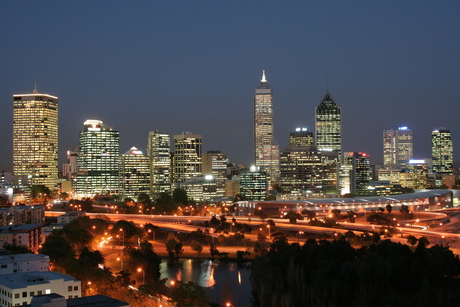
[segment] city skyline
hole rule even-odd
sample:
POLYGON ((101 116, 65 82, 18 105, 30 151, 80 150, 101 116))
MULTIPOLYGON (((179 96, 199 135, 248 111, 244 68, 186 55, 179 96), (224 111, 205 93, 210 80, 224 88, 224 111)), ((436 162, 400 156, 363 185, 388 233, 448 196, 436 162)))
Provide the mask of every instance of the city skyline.
POLYGON ((334 1, 314 5, 306 3, 266 5, 235 3, 231 6, 220 4, 197 5, 179 2, 179 6, 163 4, 126 5, 101 1, 92 5, 45 2, 39 3, 2 3, 1 35, 7 47, 0 51, 3 74, 0 78, 0 99, 3 103, 0 144, 0 170, 12 170, 12 94, 31 93, 37 81, 37 91, 59 97, 59 168, 65 161, 65 153, 77 144, 82 122, 89 118, 98 118, 120 131, 120 151, 124 152, 134 146, 145 152, 145 141, 150 131, 160 129, 174 135, 188 130, 203 136, 203 151, 219 150, 227 154, 230 161, 248 166, 252 163, 252 98, 262 70, 266 70, 274 90, 274 116, 275 136, 282 150, 288 146, 289 133, 302 126, 314 132, 314 109, 325 93, 328 78, 330 92, 342 108, 342 151, 367 152, 373 163, 382 163, 382 131, 406 125, 414 132, 414 158, 429 158, 431 154, 431 131, 437 127, 445 127, 451 131, 454 144, 460 143, 460 123, 455 119, 456 99, 460 93, 457 85, 460 44, 457 38, 460 20, 454 16, 460 5, 455 3, 410 2, 394 4, 342 3, 334 1), (39 22, 42 15, 49 17, 46 22, 39 22), (16 16, 21 16, 21 23, 16 22, 16 16), (25 42, 29 48, 20 48, 25 42))

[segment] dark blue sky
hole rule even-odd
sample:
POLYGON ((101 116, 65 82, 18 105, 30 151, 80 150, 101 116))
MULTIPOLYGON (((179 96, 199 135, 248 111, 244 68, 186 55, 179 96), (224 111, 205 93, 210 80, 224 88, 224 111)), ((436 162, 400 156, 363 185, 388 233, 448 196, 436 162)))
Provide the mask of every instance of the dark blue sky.
POLYGON ((314 109, 324 95, 328 77, 330 93, 343 109, 343 151, 363 151, 369 153, 373 162, 382 162, 382 131, 406 125, 414 130, 415 158, 430 157, 430 136, 432 128, 444 126, 451 130, 456 148, 460 145, 459 99, 460 95, 460 1, 145 1, 0 1, 0 100, 2 104, 0 127, 0 169, 12 170, 12 94, 31 93, 36 80, 40 92, 59 96, 60 158, 64 163, 65 151, 78 144, 78 134, 86 119, 100 119, 120 131, 122 153, 134 145, 144 151, 149 130, 161 129, 173 135, 188 131, 203 135, 203 149, 225 151, 233 162, 251 164, 253 152, 253 95, 264 68, 274 92, 275 135, 282 149, 287 146, 288 134, 300 125, 314 130, 314 109))

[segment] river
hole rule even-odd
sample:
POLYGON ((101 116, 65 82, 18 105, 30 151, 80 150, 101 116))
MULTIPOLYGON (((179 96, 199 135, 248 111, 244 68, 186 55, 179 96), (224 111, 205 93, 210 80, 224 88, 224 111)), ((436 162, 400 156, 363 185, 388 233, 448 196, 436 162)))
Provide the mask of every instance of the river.
POLYGON ((208 287, 208 294, 212 302, 220 303, 224 307, 226 303, 230 303, 237 307, 251 307, 251 285, 249 280, 250 272, 250 264, 239 264, 231 262, 221 262, 216 260, 198 259, 183 259, 178 261, 175 265, 166 260, 162 260, 160 267, 161 279, 166 278, 170 280, 178 280, 184 282, 192 281, 204 287, 208 287))

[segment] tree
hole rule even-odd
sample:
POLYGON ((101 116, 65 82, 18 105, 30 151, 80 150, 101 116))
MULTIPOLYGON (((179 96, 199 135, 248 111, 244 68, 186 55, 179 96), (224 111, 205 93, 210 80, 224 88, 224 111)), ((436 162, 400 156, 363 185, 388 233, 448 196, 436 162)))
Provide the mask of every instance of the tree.
POLYGON ((386 204, 386 208, 385 206, 387 212, 390 213, 392 212, 392 207, 389 203, 387 206, 386 204))
POLYGON ((418 240, 415 236, 411 235, 410 234, 407 238, 407 243, 411 245, 411 246, 415 246, 413 245, 417 244, 418 240))
POLYGON ((400 211, 402 215, 407 216, 409 213, 409 207, 406 205, 401 205, 400 211))
POLYGON ((184 189, 180 188, 177 188, 173 190, 172 196, 172 200, 175 205, 181 204, 186 205, 188 204, 189 200, 187 194, 187 193, 184 189))
POLYGON ((150 195, 144 192, 140 193, 139 192, 138 199, 138 203, 140 203, 146 206, 147 207, 151 207, 152 203, 150 196, 150 195))
POLYGON ((55 230, 48 236, 45 242, 39 252, 49 256, 51 262, 55 263, 59 263, 65 259, 70 258, 74 259, 75 254, 70 243, 66 240, 62 234, 62 230, 57 231, 55 230))
POLYGON ((341 217, 341 210, 337 209, 334 209, 331 211, 335 219, 340 219, 341 217))
POLYGON ((202 245, 198 242, 194 240, 191 243, 191 248, 192 250, 197 252, 198 254, 202 254, 201 253, 203 249, 202 245))
POLYGON ((176 303, 175 307, 206 307, 210 306, 208 302, 210 298, 206 294, 207 289, 198 285, 197 283, 189 281, 186 283, 180 282, 182 281, 177 281, 175 286, 171 288, 170 298, 176 303))
POLYGON ((99 264, 104 264, 104 258, 101 252, 97 250, 95 251, 91 251, 86 245, 81 251, 78 259, 80 264, 84 267, 86 267, 97 268, 99 264))

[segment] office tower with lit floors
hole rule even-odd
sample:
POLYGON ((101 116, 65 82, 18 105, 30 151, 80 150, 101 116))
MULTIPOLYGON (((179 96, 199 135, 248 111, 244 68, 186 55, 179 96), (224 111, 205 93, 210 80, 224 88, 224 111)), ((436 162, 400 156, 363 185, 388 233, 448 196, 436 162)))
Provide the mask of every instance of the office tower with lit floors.
POLYGON ((150 194, 150 159, 134 146, 130 150, 120 156, 120 171, 119 175, 121 182, 120 194, 122 199, 131 198, 138 202, 138 198, 141 193, 150 194))
POLYGON ((151 185, 150 189, 152 196, 158 195, 158 194, 163 192, 170 193, 171 191, 172 174, 171 159, 171 139, 169 134, 160 130, 149 131, 147 150, 147 155, 150 160, 150 167, 151 173, 150 177, 151 185))
POLYGON ((354 194, 361 195, 366 193, 366 185, 371 182, 372 176, 370 163, 370 159, 369 155, 365 153, 355 152, 345 152, 344 155, 344 160, 342 170, 349 169, 349 181, 350 185, 349 189, 350 193, 354 194), (345 167, 349 165, 349 168, 345 167))
POLYGON ((14 175, 23 176, 29 176, 29 183, 32 185, 43 185, 51 189, 57 188, 58 180, 58 97, 46 94, 41 94, 34 90, 33 94, 21 94, 13 95, 13 171, 14 175))
MULTIPOLYGON (((441 127, 432 131, 431 137, 432 149, 432 172, 436 174, 436 181, 435 185, 439 187, 444 183, 442 182, 448 180, 448 177, 453 177, 453 142, 451 138, 451 132, 445 128, 441 127)), ((449 186, 453 184, 445 184, 449 186)))
POLYGON ((256 88, 254 98, 254 145, 255 165, 268 174, 271 187, 279 182, 279 174, 280 170, 279 161, 279 146, 274 137, 273 114, 273 99, 272 90, 265 76, 265 71, 263 71, 262 78, 259 85, 256 88))
POLYGON ((296 130, 295 131, 290 133, 289 138, 289 145, 290 147, 297 146, 314 146, 314 136, 313 132, 309 132, 307 128, 296 128, 296 130))
POLYGON ((208 152, 202 155, 202 167, 203 175, 211 175, 216 181, 216 196, 224 196, 225 192, 225 182, 227 179, 227 168, 228 162, 227 155, 218 151, 206 151, 208 152))
POLYGON ((89 196, 97 194, 107 194, 118 193, 120 187, 119 168, 119 131, 116 131, 99 120, 88 120, 84 122, 84 130, 80 132, 79 143, 79 153, 77 157, 77 167, 76 190, 77 194, 84 196, 89 196))
POLYGON ((337 104, 328 91, 327 92, 315 110, 316 128, 316 137, 315 139, 318 150, 323 151, 336 151, 340 156, 342 152, 341 123, 341 107, 337 104))
POLYGON ((383 133, 383 141, 384 167, 390 167, 403 168, 413 156, 413 131, 405 127, 400 127, 396 130, 385 130, 383 133))
POLYGON ((181 183, 188 179, 198 176, 202 174, 202 136, 193 134, 190 132, 184 132, 179 135, 174 135, 174 175, 175 183, 181 183))

